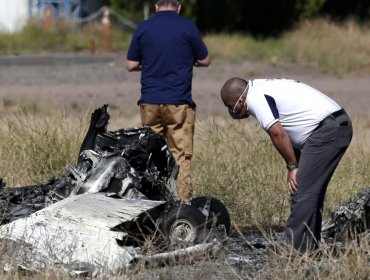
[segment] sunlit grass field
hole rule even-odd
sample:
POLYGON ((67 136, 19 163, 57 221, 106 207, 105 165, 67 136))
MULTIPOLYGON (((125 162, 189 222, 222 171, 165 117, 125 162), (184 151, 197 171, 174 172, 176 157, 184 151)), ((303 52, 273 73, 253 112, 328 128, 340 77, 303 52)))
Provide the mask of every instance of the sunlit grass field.
POLYGON ((352 22, 348 22, 340 25, 321 19, 301 22, 295 29, 284 33, 281 37, 258 39, 242 34, 207 35, 205 38, 206 43, 213 57, 217 57, 235 60, 246 59, 261 60, 278 66, 285 63, 292 63, 312 66, 327 72, 338 74, 352 72, 370 72, 370 28, 366 26, 359 26, 352 22))
MULTIPOLYGON (((233 231, 243 231, 250 229, 258 229, 267 233, 272 229, 282 229, 289 213, 289 197, 285 182, 286 171, 284 162, 275 150, 266 135, 252 119, 245 121, 234 121, 224 117, 211 117, 198 121, 195 139, 195 147, 193 165, 193 182, 197 195, 209 194, 221 200, 227 207, 232 218, 233 231)), ((16 186, 29 185, 66 174, 65 164, 76 162, 80 145, 87 129, 91 111, 85 112, 79 120, 73 119, 62 110, 51 112, 29 107, 19 107, 18 111, 10 115, 3 116, 0 121, 0 166, 1 174, 9 187, 16 186)), ((326 263, 309 260, 303 261, 288 252, 284 256, 274 253, 269 260, 269 264, 258 279, 290 279, 289 274, 297 270, 309 275, 326 279, 341 279, 334 277, 325 278, 329 275, 334 275, 346 277, 355 271, 361 276, 368 275, 369 270, 363 267, 368 257, 363 249, 368 247, 368 241, 364 240, 364 246, 354 248, 334 259, 328 250, 326 263), (279 273, 275 274, 276 268, 279 273)), ((336 209, 339 204, 352 198, 370 182, 370 160, 368 153, 370 143, 365 134, 357 133, 354 137, 354 141, 339 166, 329 186, 325 207, 324 217, 328 220, 330 212, 336 209)), ((356 131, 363 124, 355 123, 356 131)), ((368 279, 360 277, 352 279, 368 279)), ((302 277, 293 279, 306 279, 302 277)))

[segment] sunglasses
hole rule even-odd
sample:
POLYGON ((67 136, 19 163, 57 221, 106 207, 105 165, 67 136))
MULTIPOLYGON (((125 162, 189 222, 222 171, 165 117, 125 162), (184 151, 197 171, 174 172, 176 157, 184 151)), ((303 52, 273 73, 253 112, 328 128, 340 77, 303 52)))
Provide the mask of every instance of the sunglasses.
POLYGON ((242 93, 236 102, 233 108, 232 110, 231 108, 230 112, 233 114, 234 114, 238 113, 236 112, 236 108, 238 104, 242 98, 245 93, 247 92, 249 84, 247 84, 242 93))

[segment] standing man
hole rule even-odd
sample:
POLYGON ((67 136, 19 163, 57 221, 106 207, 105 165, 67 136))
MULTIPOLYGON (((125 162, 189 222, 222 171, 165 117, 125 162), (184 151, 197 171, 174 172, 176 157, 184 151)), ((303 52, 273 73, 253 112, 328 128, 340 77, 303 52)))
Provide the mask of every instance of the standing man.
POLYGON ((321 237, 322 212, 325 194, 329 182, 338 164, 350 143, 352 136, 352 123, 345 111, 334 101, 319 91, 301 82, 287 79, 259 79, 247 81, 240 78, 231 78, 224 83, 221 92, 221 97, 231 116, 236 119, 247 118, 249 114, 256 118, 260 125, 269 135, 273 144, 285 161, 288 173, 287 178, 287 186, 292 196, 291 213, 287 221, 285 232, 286 241, 302 254, 316 250, 321 237))
POLYGON ((191 173, 191 161, 193 150, 193 139, 195 120, 195 104, 191 95, 192 85, 193 66, 200 67, 207 67, 210 63, 207 49, 195 25, 190 21, 179 15, 181 7, 179 0, 157 0, 155 6, 156 14, 139 25, 133 36, 127 55, 126 67, 128 71, 141 71, 141 96, 139 102, 142 125, 150 127, 156 132, 165 135, 169 149, 179 164, 179 173, 177 179, 177 190, 178 198, 185 202, 192 198, 191 173))

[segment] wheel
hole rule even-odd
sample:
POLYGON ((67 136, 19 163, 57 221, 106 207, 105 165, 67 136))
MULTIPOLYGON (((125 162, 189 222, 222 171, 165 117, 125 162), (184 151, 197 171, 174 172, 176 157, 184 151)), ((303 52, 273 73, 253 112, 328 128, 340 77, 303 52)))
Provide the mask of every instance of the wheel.
POLYGON ((196 208, 190 205, 181 204, 178 206, 173 206, 163 217, 162 228, 165 238, 169 241, 170 245, 186 245, 184 246, 192 245, 198 243, 205 221, 204 215, 196 208))
POLYGON ((223 224, 225 227, 227 235, 229 234, 231 226, 231 222, 229 213, 227 209, 223 203, 217 199, 212 197, 206 196, 202 196, 200 197, 196 197, 191 200, 191 205, 197 208, 206 216, 208 221, 207 225, 211 226, 215 225, 216 226, 223 224))

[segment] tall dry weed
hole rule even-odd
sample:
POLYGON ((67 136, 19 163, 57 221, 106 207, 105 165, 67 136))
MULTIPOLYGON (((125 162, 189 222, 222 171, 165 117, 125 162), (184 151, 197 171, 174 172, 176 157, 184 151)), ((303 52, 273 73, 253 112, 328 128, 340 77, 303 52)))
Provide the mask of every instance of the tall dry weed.
POLYGON ((309 20, 301 22, 293 29, 283 34, 279 37, 263 38, 254 38, 247 34, 212 34, 205 36, 205 41, 208 47, 212 57, 234 61, 247 59, 252 60, 261 60, 279 66, 287 63, 291 63, 316 67, 323 71, 337 74, 341 74, 351 72, 370 73, 370 28, 366 25, 361 26, 351 21, 341 24, 335 23, 325 19, 319 18, 320 19, 309 20))
POLYGON ((78 121, 68 119, 66 113, 62 110, 55 112, 44 112, 32 107, 23 107, 21 106, 17 112, 10 116, 2 117, 0 129, 0 136, 2 140, 0 143, 0 163, 1 175, 8 186, 24 185, 28 185, 62 175, 66 172, 65 167, 66 163, 75 163, 77 159, 80 145, 86 125, 82 118, 78 121))
POLYGON ((283 38, 289 46, 286 56, 295 63, 310 64, 331 72, 338 73, 344 73, 352 71, 370 71, 370 28, 359 26, 353 22, 349 22, 339 25, 324 19, 318 19, 303 22, 298 25, 296 29, 286 34, 283 38))
POLYGON ((326 279, 330 280, 347 279, 369 279, 370 275, 370 270, 369 263, 370 259, 368 254, 369 250, 369 236, 364 236, 359 238, 356 244, 350 243, 342 247, 330 247, 323 244, 320 253, 312 256, 308 255, 301 256, 287 247, 282 246, 278 247, 271 251, 262 271, 253 279, 272 279, 276 280, 291 279, 303 280, 310 279, 326 279))
MULTIPOLYGON (((227 207, 235 224, 240 227, 250 226, 265 229, 283 226, 289 213, 290 198, 286 185, 286 174, 285 163, 273 146, 267 134, 259 128, 258 124, 253 120, 236 121, 213 117, 197 123, 194 158, 193 163, 193 183, 197 195, 208 194, 220 199, 227 207)), ((335 210, 342 202, 347 201, 370 184, 370 160, 367 154, 363 152, 362 145, 352 144, 348 150, 338 167, 329 185, 325 205, 325 218, 329 218, 330 212, 335 210)), ((355 134, 353 143, 357 142, 359 135, 355 134)))
POLYGON ((197 130, 195 142, 195 154, 193 168, 194 187, 198 194, 208 194, 219 198, 228 208, 234 220, 241 226, 252 226, 256 224, 265 226, 280 225, 285 217, 288 203, 287 190, 284 183, 284 162, 273 149, 265 134, 253 120, 245 122, 237 122, 219 118, 211 118, 197 124, 197 130))

